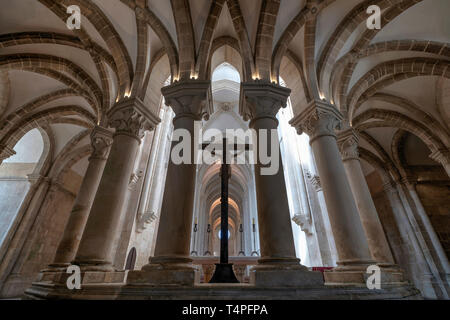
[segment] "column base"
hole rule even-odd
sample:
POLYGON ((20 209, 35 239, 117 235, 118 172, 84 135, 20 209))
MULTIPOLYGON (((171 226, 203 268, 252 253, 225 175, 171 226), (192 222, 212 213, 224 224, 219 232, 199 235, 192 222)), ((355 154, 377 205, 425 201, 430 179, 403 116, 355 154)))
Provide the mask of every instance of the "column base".
POLYGON ((49 265, 48 266, 46 269, 42 270, 42 272, 65 272, 67 269, 71 264, 69 263, 53 263, 49 265))
POLYGON ((257 287, 316 287, 325 285, 321 272, 309 271, 308 268, 300 264, 300 260, 295 258, 263 258, 258 261, 258 265, 254 267, 250 270, 250 284, 254 285, 257 287))
POLYGON ((91 271, 110 272, 114 272, 115 270, 111 262, 103 260, 95 260, 93 259, 89 260, 85 259, 87 260, 76 260, 72 262, 72 266, 73 265, 79 266, 82 271, 91 271))
POLYGON ((195 284, 200 282, 200 269, 192 265, 192 259, 184 257, 154 257, 150 259, 150 263, 146 265, 139 271, 129 271, 127 279, 127 284, 147 285, 156 286, 174 285, 183 286, 193 286, 195 284))
MULTIPOLYGON (((125 271, 104 272, 100 271, 82 271, 80 274, 81 286, 89 284, 120 284, 125 282, 126 275, 125 271)), ((73 275, 72 273, 69 273, 57 271, 44 271, 40 273, 36 282, 41 283, 49 283, 62 286, 67 286, 67 279, 73 275)))

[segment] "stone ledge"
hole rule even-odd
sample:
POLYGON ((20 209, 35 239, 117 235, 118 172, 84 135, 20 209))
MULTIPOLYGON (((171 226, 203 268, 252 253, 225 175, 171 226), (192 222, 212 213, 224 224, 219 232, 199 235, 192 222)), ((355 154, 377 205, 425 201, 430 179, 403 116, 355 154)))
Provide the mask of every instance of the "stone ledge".
POLYGON ((138 285, 167 285, 190 286, 194 286, 194 284, 200 282, 200 274, 199 270, 192 268, 187 269, 149 269, 137 271, 129 271, 127 279, 127 284, 138 285))
MULTIPOLYGON (((344 270, 332 270, 323 272, 326 286, 335 285, 346 285, 361 286, 366 287, 367 280, 371 275, 362 270, 361 271, 357 270, 348 271, 344 270)), ((403 273, 398 271, 385 270, 381 269, 381 284, 385 284, 402 285, 406 283, 404 280, 403 273)))
POLYGON ((393 299, 418 300, 422 299, 419 291, 410 285, 394 286, 387 286, 379 290, 372 290, 350 286, 328 287, 323 286, 319 287, 303 288, 296 287, 284 288, 264 288, 241 284, 235 285, 212 284, 206 285, 197 285, 193 287, 156 287, 141 285, 121 285, 117 284, 101 285, 90 284, 85 286, 80 290, 69 290, 65 288, 52 285, 35 283, 32 287, 25 292, 25 299, 46 299, 99 300, 236 300, 310 300, 314 299, 323 300, 370 300, 393 299))
POLYGON ((299 288, 308 287, 318 287, 324 285, 324 280, 321 272, 309 271, 301 266, 298 268, 260 268, 256 267, 250 271, 250 283, 255 285, 257 287, 295 287, 299 288))
MULTIPOLYGON (((81 285, 92 284, 118 283, 123 284, 126 279, 127 271, 108 272, 94 271, 82 271, 80 275, 81 277, 81 285)), ((41 272, 36 282, 37 283, 43 283, 59 285, 66 285, 67 279, 73 274, 64 272, 41 272)))

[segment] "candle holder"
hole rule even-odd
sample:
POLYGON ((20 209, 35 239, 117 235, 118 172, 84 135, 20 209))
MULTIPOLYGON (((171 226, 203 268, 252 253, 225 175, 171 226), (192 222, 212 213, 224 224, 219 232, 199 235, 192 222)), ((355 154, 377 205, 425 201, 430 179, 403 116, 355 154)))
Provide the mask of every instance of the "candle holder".
POLYGON ((196 244, 196 236, 198 229, 198 221, 196 217, 193 230, 194 234, 193 239, 193 250, 191 252, 191 256, 198 256, 198 252, 195 250, 196 244))
POLYGON ((245 256, 245 252, 243 250, 243 226, 241 223, 239 229, 241 242, 240 245, 240 250, 238 254, 238 256, 245 256))
POLYGON ((204 256, 211 256, 211 252, 209 250, 209 242, 211 230, 211 226, 212 225, 208 224, 207 229, 207 249, 204 254, 204 256))
POLYGON ((256 249, 256 227, 255 220, 253 217, 252 221, 252 225, 253 239, 253 249, 254 249, 251 254, 251 256, 259 256, 259 254, 257 250, 256 249))

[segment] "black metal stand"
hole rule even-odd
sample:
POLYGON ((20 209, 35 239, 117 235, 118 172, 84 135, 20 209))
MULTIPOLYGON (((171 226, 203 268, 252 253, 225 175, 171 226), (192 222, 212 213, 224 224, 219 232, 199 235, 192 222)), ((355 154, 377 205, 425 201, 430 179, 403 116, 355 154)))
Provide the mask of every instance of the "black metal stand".
POLYGON ((256 249, 256 226, 254 222, 254 220, 252 224, 253 237, 254 247, 254 251, 252 251, 251 256, 259 256, 259 255, 256 249))
POLYGON ((243 227, 241 223, 239 229, 240 234, 240 238, 241 242, 240 246, 240 250, 238 254, 238 256, 245 256, 245 252, 243 250, 243 227))
POLYGON ((229 263, 218 263, 220 264, 215 264, 216 266, 215 272, 214 272, 213 276, 209 282, 210 283, 239 283, 239 282, 234 273, 233 267, 233 264, 229 263))
POLYGON ((191 256, 197 256, 198 254, 196 250, 195 251, 196 239, 196 234, 198 230, 198 226, 196 222, 194 225, 193 233, 194 231, 193 245, 193 249, 195 249, 191 252, 191 256))
POLYGON ((230 166, 227 162, 227 143, 226 138, 224 138, 222 148, 223 148, 221 174, 221 221, 220 263, 216 265, 214 274, 209 283, 239 283, 239 282, 234 273, 232 266, 228 261, 228 181, 230 177, 230 166))
POLYGON ((207 249, 204 254, 204 256, 211 256, 211 252, 209 250, 209 242, 211 229, 211 225, 209 224, 208 223, 207 230, 207 249))

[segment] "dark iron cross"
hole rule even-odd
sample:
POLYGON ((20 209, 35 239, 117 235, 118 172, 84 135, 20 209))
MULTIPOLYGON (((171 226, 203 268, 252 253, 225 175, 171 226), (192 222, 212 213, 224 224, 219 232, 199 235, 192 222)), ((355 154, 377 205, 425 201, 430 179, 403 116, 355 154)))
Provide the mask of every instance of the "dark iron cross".
MULTIPOLYGON (((213 276, 210 281, 210 283, 239 283, 234 273, 232 266, 233 264, 229 263, 228 242, 228 211, 229 201, 228 184, 231 177, 231 169, 230 165, 227 161, 227 156, 230 151, 228 149, 227 139, 223 137, 222 145, 213 145, 210 143, 202 144, 203 150, 212 145, 215 151, 218 146, 222 146, 222 161, 220 173, 221 179, 221 208, 220 255, 220 263, 216 264, 216 268, 213 276)), ((249 150, 251 145, 245 144, 241 145, 243 148, 239 148, 240 145, 235 144, 230 147, 235 152, 233 156, 236 156, 238 150, 249 150)), ((211 154, 215 154, 214 150, 211 154)))

